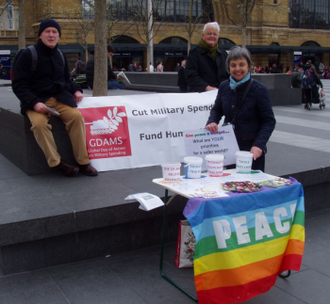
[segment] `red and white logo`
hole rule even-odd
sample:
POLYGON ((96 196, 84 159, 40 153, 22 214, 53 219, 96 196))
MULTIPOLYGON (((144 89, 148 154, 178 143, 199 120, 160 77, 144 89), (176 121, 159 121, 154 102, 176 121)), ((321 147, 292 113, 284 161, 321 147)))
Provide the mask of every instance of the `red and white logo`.
POLYGON ((103 107, 97 108, 79 109, 85 120, 86 134, 86 143, 89 156, 90 159, 110 158, 115 157, 131 156, 131 146, 127 118, 126 110, 124 106, 117 106, 113 107, 103 107))

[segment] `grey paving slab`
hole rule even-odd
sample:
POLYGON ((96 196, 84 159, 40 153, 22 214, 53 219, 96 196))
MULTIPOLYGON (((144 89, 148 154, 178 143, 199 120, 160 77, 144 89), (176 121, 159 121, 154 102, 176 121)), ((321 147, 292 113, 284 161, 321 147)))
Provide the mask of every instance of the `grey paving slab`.
POLYGON ((266 162, 265 171, 270 174, 278 176, 288 175, 299 172, 307 171, 319 168, 329 167, 330 163, 330 155, 325 152, 315 151, 294 146, 287 144, 282 144, 271 142, 269 142, 267 146, 268 146, 268 151, 266 155, 266 162))
MULTIPOLYGON (((308 268, 313 269, 319 273, 324 275, 330 278, 330 266, 329 259, 330 255, 329 240, 327 243, 327 247, 320 248, 318 249, 314 248, 313 252, 305 252, 303 259, 303 265, 308 268)), ((327 231, 329 234, 329 229, 327 231)))
POLYGON ((0 304, 34 304, 39 303, 62 304, 68 304, 69 302, 49 275, 37 276, 33 274, 24 274, 17 276, 13 276, 5 278, 0 278, 0 304))
MULTIPOLYGON (((284 132, 288 132, 289 129, 291 133, 296 134, 310 136, 317 136, 317 138, 325 139, 329 139, 330 136, 329 131, 330 126, 328 129, 317 129, 311 128, 306 124, 306 120, 304 120, 305 122, 305 126, 298 126, 284 123, 280 123, 276 125, 276 131, 284 132)), ((326 119, 329 120, 329 118, 326 119)))
POLYGON ((107 267, 98 266, 93 268, 83 269, 68 273, 60 274, 52 278, 58 287, 71 304, 89 304, 91 303, 106 304, 112 303, 117 304, 141 304, 148 303, 130 286, 129 282, 121 279, 117 274, 107 267))
POLYGON ((323 304, 329 302, 330 294, 330 288, 329 290, 330 282, 330 278, 312 269, 309 269, 290 276, 290 278, 286 280, 277 280, 276 285, 278 287, 290 294, 306 303, 313 304, 323 304))
POLYGON ((26 174, 17 167, 3 156, 4 155, 0 154, 0 180, 5 180, 18 178, 22 177, 26 177, 26 174))
MULTIPOLYGON (((149 256, 145 256, 135 260, 134 255, 128 260, 115 263, 109 264, 109 268, 115 272, 121 279, 128 283, 135 292, 140 293, 147 303, 170 303, 175 298, 177 303, 187 303, 187 296, 166 281, 160 276, 159 269, 159 257, 153 254, 149 256)), ((177 283, 191 293, 197 295, 194 287, 193 274, 192 269, 178 269, 166 263, 164 265, 164 271, 170 278, 174 278, 177 283)))

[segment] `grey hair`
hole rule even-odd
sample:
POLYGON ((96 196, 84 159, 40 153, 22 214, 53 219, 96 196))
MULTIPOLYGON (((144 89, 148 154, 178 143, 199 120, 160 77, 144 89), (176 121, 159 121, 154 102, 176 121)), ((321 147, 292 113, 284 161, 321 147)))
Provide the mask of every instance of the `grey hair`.
POLYGON ((218 31, 219 34, 220 32, 220 26, 216 21, 214 22, 209 22, 205 24, 203 29, 203 33, 205 33, 207 26, 211 26, 212 27, 218 31))
POLYGON ((233 60, 244 58, 246 59, 250 68, 253 66, 253 65, 252 57, 248 49, 240 47, 241 46, 235 46, 230 49, 230 50, 226 60, 226 68, 228 73, 230 73, 230 61, 233 60))

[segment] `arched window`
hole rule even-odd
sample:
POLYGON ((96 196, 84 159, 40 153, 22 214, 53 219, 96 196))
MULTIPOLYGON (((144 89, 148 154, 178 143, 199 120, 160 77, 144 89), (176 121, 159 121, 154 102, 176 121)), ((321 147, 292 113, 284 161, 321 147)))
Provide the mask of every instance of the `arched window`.
POLYGON ((218 41, 218 45, 236 45, 234 42, 226 38, 219 38, 218 41))
POLYGON ((159 44, 181 44, 185 45, 187 44, 187 40, 183 38, 179 37, 175 37, 175 36, 173 37, 169 37, 159 42, 159 44))
POLYGON ((123 35, 120 35, 112 37, 111 41, 117 44, 122 43, 139 44, 139 42, 135 39, 131 37, 123 35))
POLYGON ((320 44, 316 43, 318 42, 312 41, 307 41, 302 44, 300 45, 303 46, 309 46, 320 47, 320 44))

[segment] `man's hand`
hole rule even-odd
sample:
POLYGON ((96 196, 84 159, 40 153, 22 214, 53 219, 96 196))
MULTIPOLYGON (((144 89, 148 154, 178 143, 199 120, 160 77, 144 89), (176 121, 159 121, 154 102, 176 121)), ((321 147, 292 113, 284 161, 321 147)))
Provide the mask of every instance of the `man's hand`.
POLYGON ((34 110, 35 111, 39 113, 44 114, 49 113, 49 112, 45 107, 44 103, 40 102, 39 102, 35 104, 33 108, 34 110))
POLYGON ((76 91, 74 94, 74 100, 76 103, 80 102, 83 98, 83 93, 79 92, 81 91, 76 91))

